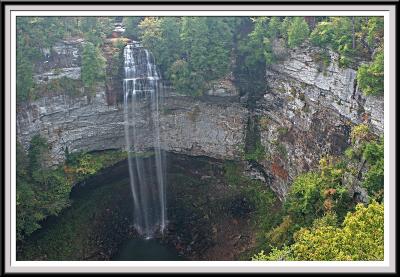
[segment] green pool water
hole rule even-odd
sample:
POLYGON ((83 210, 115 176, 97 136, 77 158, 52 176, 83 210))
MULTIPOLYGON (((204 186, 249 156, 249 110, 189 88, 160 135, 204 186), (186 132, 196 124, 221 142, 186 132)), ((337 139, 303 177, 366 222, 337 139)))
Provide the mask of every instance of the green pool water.
POLYGON ((131 239, 124 242, 119 249, 119 252, 110 260, 117 261, 175 261, 184 260, 184 258, 178 255, 177 251, 175 249, 162 244, 158 240, 152 239, 131 239))

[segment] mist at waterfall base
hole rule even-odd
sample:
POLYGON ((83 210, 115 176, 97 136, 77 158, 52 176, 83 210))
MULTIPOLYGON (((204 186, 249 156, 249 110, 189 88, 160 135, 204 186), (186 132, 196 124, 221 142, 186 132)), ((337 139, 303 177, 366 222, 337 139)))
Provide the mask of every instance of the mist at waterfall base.
POLYGON ((126 149, 128 153, 128 160, 130 183, 133 199, 133 224, 138 233, 146 239, 152 238, 163 233, 166 227, 167 222, 166 213, 166 184, 165 157, 160 148, 160 130, 159 109, 162 99, 162 85, 160 75, 155 64, 153 55, 138 43, 133 42, 125 46, 124 51, 124 60, 125 78, 123 82, 124 104, 125 137, 126 141, 126 149), (152 140, 153 152, 151 159, 141 159, 139 154, 145 150, 141 148, 146 138, 152 140), (137 125, 138 124, 148 124, 149 135, 145 136, 138 134, 137 125), (142 111, 149 117, 144 120, 145 122, 139 120, 137 114, 142 111))

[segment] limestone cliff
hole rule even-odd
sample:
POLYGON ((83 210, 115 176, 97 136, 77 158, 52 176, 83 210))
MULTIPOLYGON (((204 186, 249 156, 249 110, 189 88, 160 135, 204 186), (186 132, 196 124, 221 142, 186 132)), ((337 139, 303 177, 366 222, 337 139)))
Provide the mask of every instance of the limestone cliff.
MULTIPOLYGON (((355 69, 338 67, 338 55, 329 51, 329 65, 322 66, 318 58, 319 49, 306 46, 301 48, 290 50, 286 59, 270 67, 266 72, 267 88, 262 98, 256 102, 255 110, 250 113, 245 102, 239 103, 237 96, 207 96, 196 98, 168 94, 161 106, 161 145, 164 150, 191 155, 202 155, 216 158, 242 160, 249 116, 257 116, 260 141, 267 151, 265 157, 259 161, 257 171, 250 174, 263 180, 275 190, 281 199, 285 197, 291 182, 298 174, 314 168, 323 154, 340 155, 349 144, 349 135, 352 125, 364 122, 369 124, 377 136, 383 134, 383 97, 364 96, 357 87, 355 69)), ((107 80, 105 87, 99 87, 94 98, 90 100, 83 96, 72 96, 57 93, 36 100, 27 105, 20 105, 17 115, 17 137, 27 149, 32 136, 39 133, 48 139, 54 164, 64 160, 64 152, 67 147, 69 152, 111 149, 121 149, 125 147, 123 107, 114 100, 109 103, 110 92, 117 96, 116 80, 107 80)), ((80 79, 80 41, 57 46, 43 64, 37 66, 36 82, 44 83, 56 78, 66 77, 72 79, 80 79)), ((151 147, 150 138, 152 123, 145 108, 135 113, 135 123, 140 131, 138 135, 148 138, 140 147, 144 150, 151 147)))
MULTIPOLYGON (((17 114, 17 132, 20 141, 27 147, 32 136, 38 133, 46 137, 51 147, 52 158, 56 164, 64 159, 66 146, 69 152, 102 150, 109 149, 121 149, 125 148, 124 125, 124 111, 122 106, 107 104, 105 93, 99 89, 95 98, 88 103, 86 97, 72 98, 65 96, 59 96, 43 98, 33 102, 17 114)), ((166 97, 161 109, 161 145, 165 150, 192 155, 202 155, 222 159, 240 159, 247 115, 246 110, 237 103, 217 103, 180 96, 166 97)), ((140 148, 144 150, 152 147, 151 132, 152 125, 151 118, 144 109, 134 114, 136 127, 140 130, 139 135, 143 137, 144 144, 140 148)))
POLYGON ((338 63, 338 54, 329 51, 329 65, 324 69, 316 58, 321 49, 306 46, 299 49, 291 50, 287 59, 273 66, 266 71, 268 88, 263 97, 257 104, 257 113, 260 118, 261 143, 266 149, 267 154, 265 159, 260 162, 266 173, 272 178, 271 185, 278 194, 282 196, 286 195, 290 184, 294 177, 301 173, 312 169, 316 167, 321 156, 327 154, 340 156, 349 145, 349 138, 351 127, 356 124, 367 123, 376 135, 383 135, 383 97, 365 96, 359 90, 356 83, 356 71, 349 68, 339 68, 338 63))

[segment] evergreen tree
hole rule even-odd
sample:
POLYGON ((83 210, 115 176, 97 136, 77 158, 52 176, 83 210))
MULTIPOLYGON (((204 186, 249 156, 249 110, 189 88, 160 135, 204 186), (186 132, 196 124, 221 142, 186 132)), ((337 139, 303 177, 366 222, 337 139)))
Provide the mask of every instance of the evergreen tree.
POLYGON ((95 86, 99 81, 104 81, 105 75, 105 65, 106 67, 105 58, 102 56, 100 48, 94 46, 91 42, 87 42, 84 46, 82 57, 82 63, 81 76, 86 92, 89 96, 93 96, 95 90, 95 86))
POLYGON ((302 43, 308 38, 309 34, 309 28, 307 23, 304 18, 305 17, 294 17, 292 20, 290 25, 288 29, 288 46, 291 48, 298 46, 302 43))
POLYGON ((124 16, 123 21, 125 28, 124 36, 126 36, 133 39, 134 40, 138 41, 140 38, 140 28, 139 28, 141 21, 146 17, 138 16, 135 16, 131 17, 125 17, 124 16))

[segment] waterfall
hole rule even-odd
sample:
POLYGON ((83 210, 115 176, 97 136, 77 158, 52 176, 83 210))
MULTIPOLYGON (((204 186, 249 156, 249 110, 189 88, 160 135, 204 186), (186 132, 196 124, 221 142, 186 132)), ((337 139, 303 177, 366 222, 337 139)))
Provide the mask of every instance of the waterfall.
POLYGON ((125 78, 123 82, 124 102, 124 112, 126 148, 128 155, 128 161, 130 181, 134 204, 134 226, 139 233, 147 238, 151 238, 157 232, 163 232, 166 226, 166 203, 165 158, 164 153, 160 148, 160 132, 159 109, 162 99, 162 85, 160 75, 157 71, 153 56, 148 50, 143 48, 139 43, 135 42, 127 45, 124 49, 124 60, 125 78), (151 138, 154 154, 149 157, 145 158, 139 153, 143 152, 143 145, 146 145, 151 138), (146 131, 143 135, 143 127, 139 130, 138 125, 143 123, 143 121, 147 122, 146 131), (144 120, 139 117, 145 115, 144 120))

